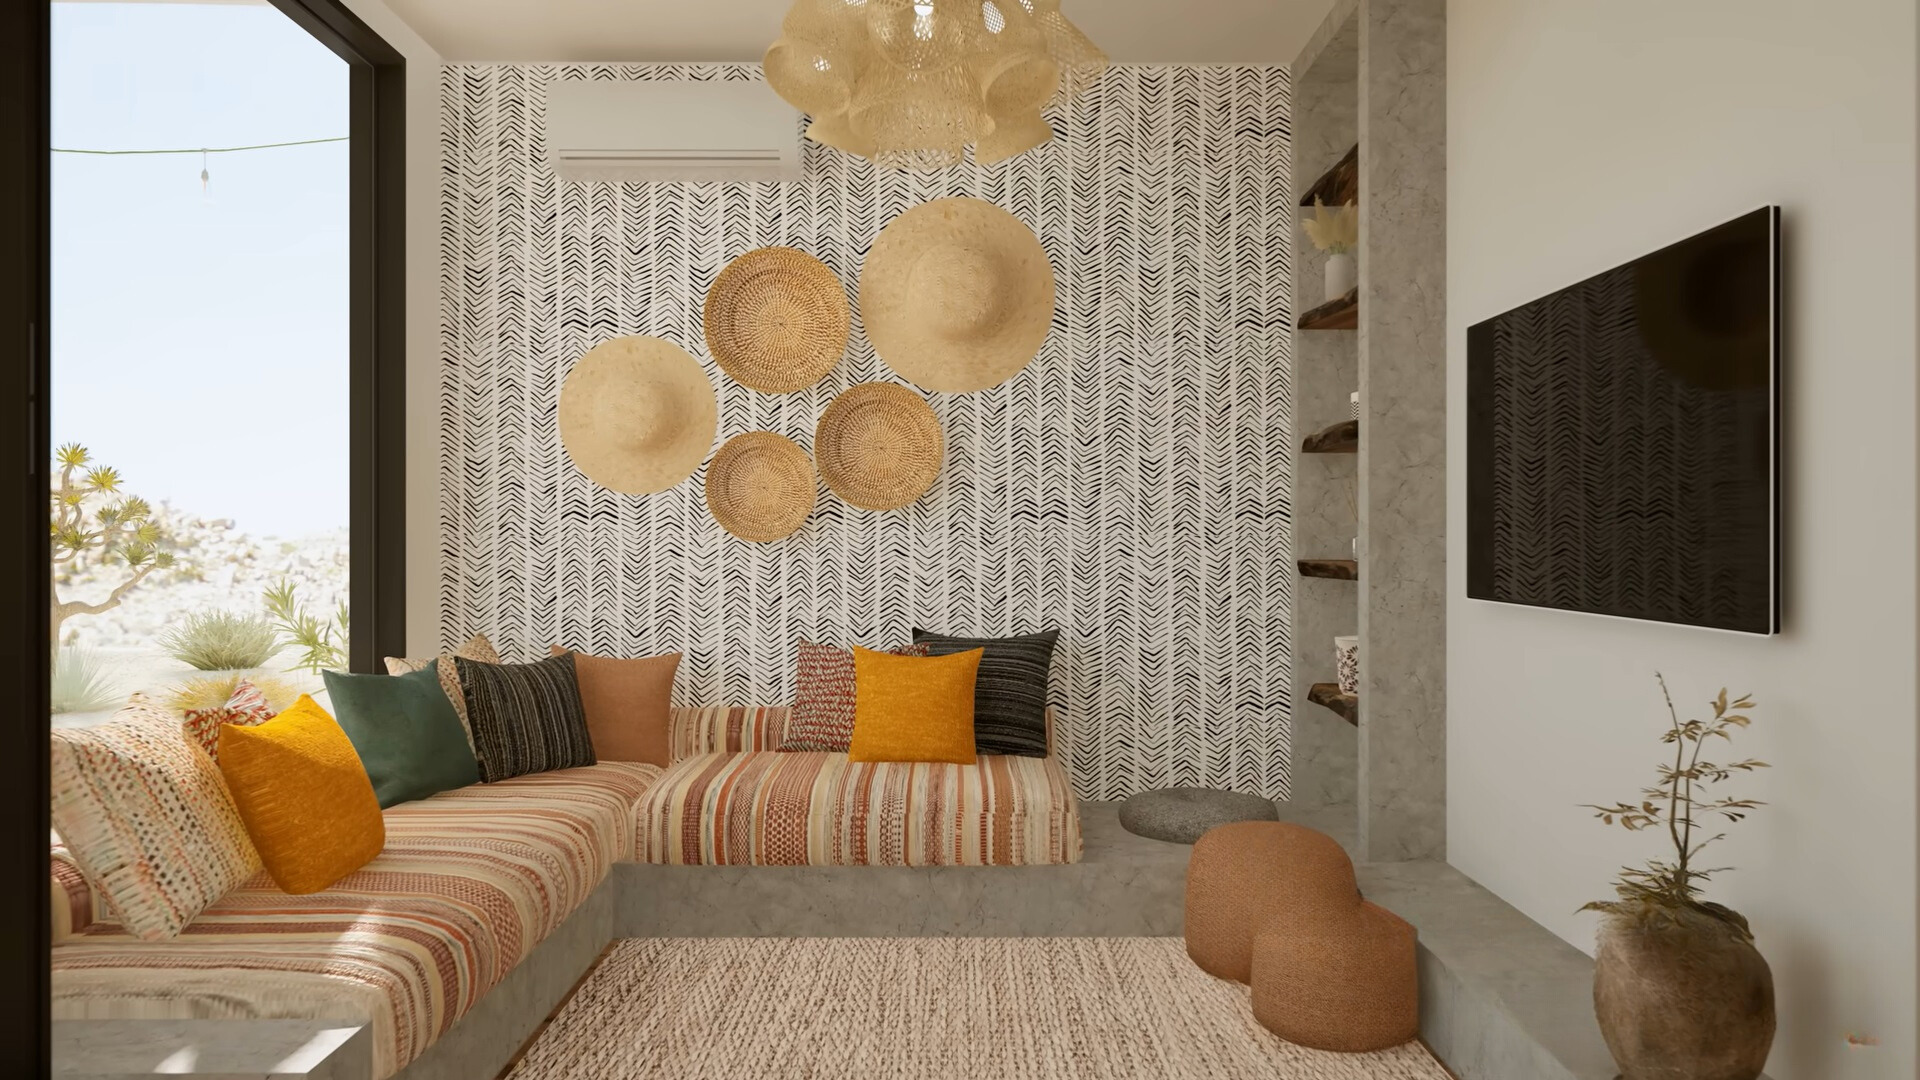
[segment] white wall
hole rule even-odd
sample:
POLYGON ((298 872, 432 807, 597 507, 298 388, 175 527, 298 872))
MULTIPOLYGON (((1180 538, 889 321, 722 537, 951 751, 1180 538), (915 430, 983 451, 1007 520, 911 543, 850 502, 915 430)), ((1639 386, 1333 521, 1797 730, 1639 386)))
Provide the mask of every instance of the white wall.
POLYGON ((436 417, 441 365, 439 360, 440 258, 438 218, 441 162, 439 97, 442 57, 380 0, 345 0, 345 5, 406 58, 407 230, 407 523, 406 625, 409 655, 428 655, 437 648, 439 624, 438 425, 436 417))
POLYGON ((1591 950, 1594 917, 1574 914, 1581 902, 1606 896, 1616 867, 1660 854, 1660 839, 1607 831, 1576 804, 1628 798, 1652 775, 1663 717, 1652 671, 1662 669, 1685 702, 1703 702, 1724 683, 1757 695, 1756 727, 1734 747, 1775 764, 1743 789, 1770 802, 1717 851, 1713 864, 1738 866, 1710 894, 1748 914, 1776 976, 1781 1027, 1769 1071, 1776 1080, 1912 1077, 1915 1073, 1916 965, 1916 14, 1913 0, 1455 0, 1449 7, 1449 849, 1451 862, 1575 945, 1591 950), (1464 599, 1465 329, 1471 323, 1768 202, 1782 205, 1785 223, 1787 392, 1786 633, 1772 640, 1486 604, 1464 599), (1848 1049, 1849 1031, 1879 1038, 1877 1049, 1848 1049))

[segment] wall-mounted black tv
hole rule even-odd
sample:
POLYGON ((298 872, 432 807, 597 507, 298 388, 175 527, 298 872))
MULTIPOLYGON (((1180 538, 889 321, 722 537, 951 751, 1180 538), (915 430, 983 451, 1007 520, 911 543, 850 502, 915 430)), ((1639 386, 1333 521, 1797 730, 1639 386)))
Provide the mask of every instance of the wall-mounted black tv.
POLYGON ((1470 327, 1468 334, 1467 590, 1470 598, 1759 634, 1779 630, 1780 277, 1779 210, 1769 206, 1470 327))

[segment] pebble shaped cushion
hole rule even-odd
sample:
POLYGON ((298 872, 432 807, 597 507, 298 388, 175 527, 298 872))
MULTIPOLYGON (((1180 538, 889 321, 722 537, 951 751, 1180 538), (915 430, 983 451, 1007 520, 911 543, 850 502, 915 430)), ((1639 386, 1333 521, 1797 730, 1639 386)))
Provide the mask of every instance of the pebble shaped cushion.
POLYGON ((260 861, 215 763, 182 736, 180 715, 136 694, 130 702, 106 724, 84 729, 54 729, 51 733, 52 823, 83 873, 131 934, 148 941, 175 937, 205 909, 259 869, 260 861))
POLYGON ((1273 801, 1253 795, 1213 789, 1184 787, 1137 793, 1122 802, 1119 812, 1120 825, 1136 835, 1174 843, 1193 844, 1210 829, 1228 823, 1254 820, 1277 821, 1278 813, 1273 801))

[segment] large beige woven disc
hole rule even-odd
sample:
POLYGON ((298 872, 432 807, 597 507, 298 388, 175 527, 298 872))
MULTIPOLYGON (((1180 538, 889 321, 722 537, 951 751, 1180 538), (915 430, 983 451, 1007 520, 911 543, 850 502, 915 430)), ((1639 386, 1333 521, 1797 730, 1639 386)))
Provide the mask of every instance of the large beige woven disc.
POLYGON ((1055 284, 1052 268, 1038 239, 1017 217, 990 203, 970 198, 949 198, 926 203, 895 218, 876 237, 860 275, 859 303, 867 335, 888 367, 924 390, 967 393, 997 386, 1022 370, 1045 342, 1054 312, 1055 284))
POLYGON ((597 484, 622 493, 643 494, 667 490, 693 473, 713 445, 717 424, 717 400, 704 369, 687 351, 664 339, 636 335, 609 340, 593 348, 575 364, 563 383, 558 408, 559 434, 574 465, 597 484))
POLYGON ((843 392, 824 411, 817 426, 814 450, 819 473, 833 492, 852 505, 868 510, 891 510, 909 505, 927 492, 939 475, 944 453, 943 435, 938 420, 927 403, 912 391, 894 384, 864 383, 843 392))
POLYGON ((704 311, 705 339, 716 362, 728 375, 749 388, 768 393, 789 393, 815 384, 839 363, 849 336, 851 314, 845 290, 831 270, 812 256, 792 248, 768 247, 751 251, 732 261, 716 279, 707 296, 704 311))
POLYGON ((747 432, 727 440, 708 465, 705 478, 706 500, 713 517, 730 533, 748 541, 771 542, 790 535, 804 524, 813 509, 816 494, 815 467, 805 451, 791 440, 770 431, 747 432))

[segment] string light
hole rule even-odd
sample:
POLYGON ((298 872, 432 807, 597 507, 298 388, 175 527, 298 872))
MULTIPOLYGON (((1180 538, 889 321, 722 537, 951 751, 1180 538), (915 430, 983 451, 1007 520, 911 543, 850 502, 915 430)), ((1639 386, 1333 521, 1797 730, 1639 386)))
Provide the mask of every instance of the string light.
POLYGON ((51 147, 51 153, 94 156, 188 155, 198 153, 203 163, 200 175, 203 197, 210 201, 210 173, 207 161, 210 154, 225 154, 345 142, 349 141, 349 137, 343 136, 223 147, 108 149, 51 147))

